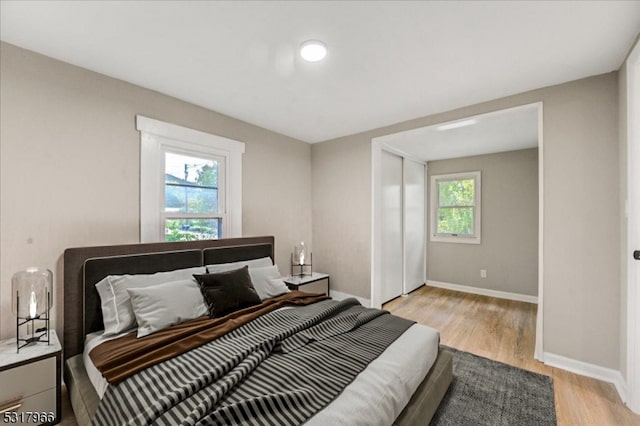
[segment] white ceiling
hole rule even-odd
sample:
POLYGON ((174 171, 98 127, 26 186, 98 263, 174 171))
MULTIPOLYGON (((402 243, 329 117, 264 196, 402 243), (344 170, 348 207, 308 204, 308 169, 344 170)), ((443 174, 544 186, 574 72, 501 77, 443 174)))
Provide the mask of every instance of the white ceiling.
POLYGON ((3 41, 154 90, 308 142, 326 140, 517 93, 618 69, 640 29, 640 2, 591 1, 579 2, 536 1, 410 2, 318 2, 96 1, 1 1, 0 6, 0 37, 3 41), (305 63, 296 55, 299 44, 312 37, 326 41, 330 53, 322 63, 305 63))
MULTIPOLYGON (((538 104, 531 104, 480 115, 472 117, 476 123, 468 126, 443 130, 436 125, 414 129, 378 138, 387 146, 425 161, 429 161, 478 155, 538 147, 538 104)), ((452 123, 467 121, 464 119, 452 123)))

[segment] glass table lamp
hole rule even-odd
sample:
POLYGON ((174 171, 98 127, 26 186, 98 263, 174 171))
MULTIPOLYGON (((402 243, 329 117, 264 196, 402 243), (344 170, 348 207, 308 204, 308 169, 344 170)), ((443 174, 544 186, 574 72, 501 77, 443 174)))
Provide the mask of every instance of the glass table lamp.
POLYGON ((309 274, 312 274, 312 254, 307 252, 304 242, 294 246, 291 261, 291 275, 294 276, 294 268, 300 268, 299 276, 303 276, 308 274, 305 274, 305 267, 308 267, 309 271, 309 274))
POLYGON ((301 244, 295 246, 294 249, 294 261, 296 261, 298 265, 304 265, 305 263, 305 256, 306 254, 305 249, 304 242, 299 243, 301 244))
POLYGON ((12 278, 12 300, 13 312, 16 316, 16 342, 18 352, 23 347, 31 343, 40 341, 49 343, 50 311, 52 304, 52 290, 53 276, 50 270, 36 267, 32 267, 14 274, 12 278), (27 325, 26 335, 21 336, 20 327, 27 325), (36 329, 36 322, 42 326, 36 329))

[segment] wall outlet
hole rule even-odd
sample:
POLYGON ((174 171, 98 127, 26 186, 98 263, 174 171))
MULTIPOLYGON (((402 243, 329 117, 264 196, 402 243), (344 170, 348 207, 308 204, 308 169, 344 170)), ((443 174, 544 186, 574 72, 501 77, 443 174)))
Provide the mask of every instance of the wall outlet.
POLYGON ((487 278, 487 270, 483 269, 481 269, 480 272, 480 277, 483 278, 487 278))

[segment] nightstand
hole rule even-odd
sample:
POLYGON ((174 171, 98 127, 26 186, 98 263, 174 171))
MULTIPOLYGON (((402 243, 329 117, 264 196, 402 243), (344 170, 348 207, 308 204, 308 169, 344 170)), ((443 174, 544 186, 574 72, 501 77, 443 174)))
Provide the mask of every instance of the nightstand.
POLYGON ((288 287, 292 290, 297 290, 312 293, 323 293, 329 296, 330 294, 330 276, 326 274, 314 272, 310 275, 305 275, 301 276, 297 275, 284 277, 283 280, 288 287))
POLYGON ((50 344, 42 342, 34 343, 20 349, 17 354, 15 338, 0 341, 0 424, 27 425, 41 424, 50 425, 56 424, 60 421, 61 411, 61 347, 56 333, 53 329, 50 333, 50 344))

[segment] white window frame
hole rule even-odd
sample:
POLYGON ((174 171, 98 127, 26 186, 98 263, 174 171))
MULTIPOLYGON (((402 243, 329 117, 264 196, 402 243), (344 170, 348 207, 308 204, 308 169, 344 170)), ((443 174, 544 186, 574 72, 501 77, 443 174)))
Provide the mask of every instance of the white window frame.
MULTIPOLYGON (((242 237, 242 155, 245 149, 245 143, 150 118, 136 115, 136 129, 141 132, 140 183, 140 242, 165 241, 165 215, 164 196, 165 192, 164 165, 166 152, 170 152, 210 158, 221 162, 218 178, 219 198, 219 214, 208 216, 222 217, 222 238, 242 237)), ((177 217, 176 213, 171 213, 170 217, 177 217)))
POLYGON ((430 241, 435 242, 441 242, 471 244, 481 244, 481 171, 468 172, 438 175, 432 175, 430 179, 430 241), (437 221, 439 205, 438 186, 438 182, 456 180, 465 180, 467 179, 474 179, 474 205, 469 207, 473 207, 474 225, 474 234, 470 235, 448 234, 437 234, 437 221))

